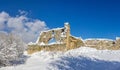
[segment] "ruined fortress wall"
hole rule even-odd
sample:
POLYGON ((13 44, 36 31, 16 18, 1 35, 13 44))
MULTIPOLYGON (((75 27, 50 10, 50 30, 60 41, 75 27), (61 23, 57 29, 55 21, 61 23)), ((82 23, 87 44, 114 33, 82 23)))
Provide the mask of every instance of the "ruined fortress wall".
POLYGON ((117 48, 120 48, 120 38, 116 38, 115 45, 117 48))
POLYGON ((85 45, 85 46, 94 48, 99 49, 105 49, 116 50, 120 49, 120 38, 119 40, 115 39, 117 40, 103 40, 95 39, 97 40, 92 39, 90 40, 86 40, 84 41, 85 45))
POLYGON ((77 38, 73 36, 71 36, 70 31, 70 25, 68 24, 64 24, 66 25, 62 28, 58 28, 42 32, 41 33, 39 38, 36 43, 37 44, 31 45, 29 45, 28 52, 31 53, 42 50, 51 51, 64 51, 77 48, 83 46, 90 47, 98 49, 105 49, 116 50, 120 49, 120 38, 118 38, 115 40, 99 39, 91 39, 83 40, 79 38, 77 38), (55 43, 53 44, 49 44, 49 41, 53 38, 55 39, 55 43))
POLYGON ((29 54, 30 53, 42 50, 53 51, 53 50, 56 51, 63 51, 72 49, 77 48, 84 45, 83 41, 74 37, 70 35, 70 25, 68 24, 64 24, 66 25, 62 28, 59 28, 46 31, 42 32, 41 33, 39 38, 36 44, 37 45, 29 45, 28 52, 29 50, 29 54), (53 38, 56 40, 55 43, 56 44, 49 44, 49 41, 53 38))
POLYGON ((65 51, 66 44, 52 44, 54 45, 42 46, 40 47, 44 47, 43 50, 50 51, 65 51))
POLYGON ((73 36, 68 37, 70 38, 69 41, 69 45, 68 49, 73 49, 77 48, 81 46, 84 46, 84 43, 81 39, 73 37, 73 36))
POLYGON ((70 49, 72 47, 73 49, 73 45, 74 46, 78 43, 72 40, 74 40, 79 41, 74 38, 71 38, 70 33, 70 25, 69 24, 65 24, 64 27, 65 28, 54 29, 42 32, 38 41, 38 45, 39 44, 43 43, 47 45, 50 39, 54 38, 56 41, 57 42, 65 43, 66 44, 65 49, 70 49))
MULTIPOLYGON (((80 39, 78 39, 74 37, 70 36, 69 46, 70 44, 69 49, 67 46, 66 48, 66 43, 57 44, 52 44, 48 45, 50 44, 46 45, 36 45, 38 44, 34 45, 29 45, 28 52, 29 54, 39 51, 43 50, 48 51, 64 51, 77 48, 81 46, 84 46, 84 44, 82 40, 80 39)), ((66 42, 66 38, 65 41, 66 42)))
POLYGON ((27 51, 29 55, 30 54, 31 54, 35 52, 43 50, 46 51, 66 51, 65 48, 66 48, 66 44, 53 44, 51 45, 41 45, 43 46, 37 45, 28 45, 29 47, 27 51))

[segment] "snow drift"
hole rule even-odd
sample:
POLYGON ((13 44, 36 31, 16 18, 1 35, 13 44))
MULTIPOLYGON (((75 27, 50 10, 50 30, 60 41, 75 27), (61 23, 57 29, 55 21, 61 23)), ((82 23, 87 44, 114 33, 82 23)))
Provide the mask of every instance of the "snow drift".
POLYGON ((67 51, 68 52, 47 52, 43 51, 35 53, 31 55, 24 54, 27 56, 29 56, 29 57, 26 62, 27 63, 16 66, 6 67, 0 68, 0 70, 119 70, 120 68, 120 50, 115 51, 111 50, 98 50, 91 48, 85 47, 82 47, 75 49, 67 51))

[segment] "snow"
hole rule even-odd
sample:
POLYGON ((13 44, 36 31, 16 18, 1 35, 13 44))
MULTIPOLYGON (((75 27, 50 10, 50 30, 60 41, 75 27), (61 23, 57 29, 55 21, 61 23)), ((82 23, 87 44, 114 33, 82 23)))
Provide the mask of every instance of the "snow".
POLYGON ((67 51, 68 52, 53 52, 43 51, 37 52, 31 55, 25 54, 25 55, 30 57, 27 60, 25 64, 17 65, 19 66, 14 66, 4 67, 0 68, 0 70, 119 70, 120 68, 120 50, 97 50, 93 48, 85 47, 82 47, 75 49, 67 51))
POLYGON ((61 37, 66 37, 66 36, 65 32, 62 32, 61 35, 61 37))
POLYGON ((120 37, 116 37, 116 40, 119 40, 120 38, 120 37))
POLYGON ((39 35, 35 43, 38 43, 39 41, 40 36, 39 35))
POLYGON ((28 45, 36 45, 38 43, 29 42, 28 45))
POLYGON ((114 41, 112 39, 102 38, 87 38, 89 39, 84 39, 84 41, 91 40, 96 40, 107 41, 114 41))
POLYGON ((60 30, 65 28, 63 27, 60 28, 59 26, 58 28, 54 28, 49 30, 43 31, 41 31, 40 35, 44 32, 48 32, 54 30, 60 30))
POLYGON ((59 44, 63 44, 63 42, 62 42, 56 41, 58 42, 52 42, 46 45, 50 45, 59 44))
POLYGON ((69 22, 66 22, 63 24, 68 25, 69 25, 69 22))
POLYGON ((40 45, 45 45, 45 43, 43 42, 41 42, 40 45))
POLYGON ((8 35, 4 34, 0 34, 0 67, 6 65, 11 65, 13 60, 14 61, 17 60, 15 61, 20 60, 17 58, 20 58, 22 56, 23 52, 26 48, 26 44, 22 41, 20 37, 14 34, 6 34, 8 35))

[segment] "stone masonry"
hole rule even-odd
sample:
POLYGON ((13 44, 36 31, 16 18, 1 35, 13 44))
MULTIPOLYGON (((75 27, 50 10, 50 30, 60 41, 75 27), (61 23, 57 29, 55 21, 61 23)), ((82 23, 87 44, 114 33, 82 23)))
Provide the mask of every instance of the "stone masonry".
POLYGON ((53 51, 64 51, 76 48, 83 46, 90 47, 98 49, 105 49, 116 50, 120 49, 120 38, 116 38, 116 40, 100 39, 89 39, 83 40, 79 38, 75 37, 70 34, 70 27, 69 23, 65 23, 64 25, 65 26, 61 28, 57 28, 41 32, 39 38, 38 36, 38 41, 37 39, 36 43, 28 45, 29 46, 28 49, 28 53, 31 53, 42 50, 53 51), (51 39, 52 41, 54 38, 54 42, 50 43, 51 39))
POLYGON ((43 49, 41 50, 46 50, 50 51, 51 49, 53 51, 58 50, 56 51, 60 50, 61 51, 62 50, 63 51, 76 48, 84 45, 83 41, 81 39, 71 36, 70 31, 70 27, 69 23, 65 23, 63 28, 59 28, 53 29, 46 31, 41 32, 39 38, 38 36, 38 41, 37 39, 36 44, 32 45, 29 45, 28 51, 32 51, 31 50, 33 51, 33 48, 36 52, 38 48, 40 49, 39 50, 43 49), (56 40, 52 43, 49 43, 49 42, 51 39, 55 39, 56 40), (38 47, 37 49, 34 48, 38 47))

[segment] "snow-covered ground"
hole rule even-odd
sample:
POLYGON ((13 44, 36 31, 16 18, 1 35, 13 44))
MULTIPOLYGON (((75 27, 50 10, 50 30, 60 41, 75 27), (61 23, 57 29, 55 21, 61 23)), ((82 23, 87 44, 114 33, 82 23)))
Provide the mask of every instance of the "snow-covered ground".
POLYGON ((43 51, 35 53, 31 55, 24 54, 27 56, 30 56, 25 63, 25 64, 18 65, 16 66, 4 67, 0 68, 0 70, 120 70, 120 50, 116 51, 106 50, 98 50, 91 48, 86 47, 83 47, 79 48, 67 51, 68 52, 47 52, 43 51))

